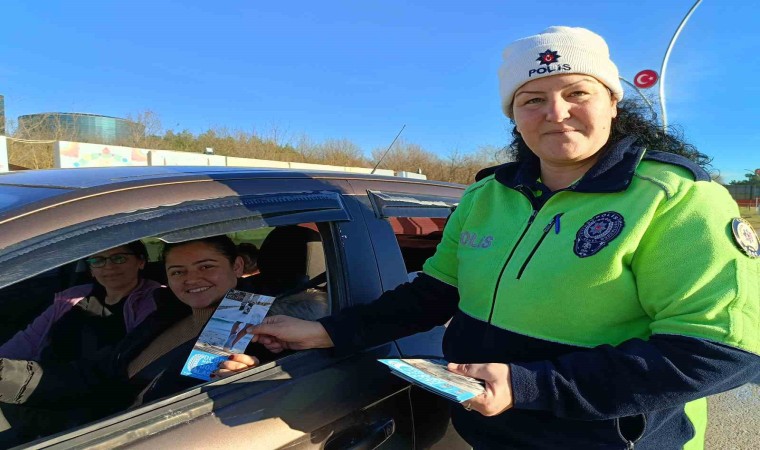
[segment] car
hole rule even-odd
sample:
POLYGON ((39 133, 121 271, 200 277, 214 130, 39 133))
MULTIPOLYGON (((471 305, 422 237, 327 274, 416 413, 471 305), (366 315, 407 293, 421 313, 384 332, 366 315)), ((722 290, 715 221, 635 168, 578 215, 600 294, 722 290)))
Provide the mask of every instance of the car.
MULTIPOLYGON (((52 302, 53 293, 77 283, 83 275, 83 257, 139 239, 148 245, 151 256, 146 273, 160 281, 164 275, 158 256, 162 242, 174 242, 225 233, 237 242, 261 243, 278 227, 297 225, 319 231, 320 241, 310 252, 319 264, 305 264, 310 279, 326 271, 325 289, 332 314, 353 305, 370 302, 385 291, 407 281, 434 251, 448 216, 456 206, 466 186, 441 182, 338 172, 315 172, 216 167, 171 167, 167 166, 45 170, 14 172, 0 176, 0 343, 10 338, 52 302)), ((346 356, 336 357, 330 349, 299 351, 221 380, 205 383, 146 404, 25 444, 33 448, 241 448, 338 449, 347 448, 469 448, 451 427, 449 416, 452 404, 391 374, 377 359, 424 355, 441 357, 442 326, 432 330, 346 356)), ((278 256, 291 259, 301 265, 303 254, 278 256)))

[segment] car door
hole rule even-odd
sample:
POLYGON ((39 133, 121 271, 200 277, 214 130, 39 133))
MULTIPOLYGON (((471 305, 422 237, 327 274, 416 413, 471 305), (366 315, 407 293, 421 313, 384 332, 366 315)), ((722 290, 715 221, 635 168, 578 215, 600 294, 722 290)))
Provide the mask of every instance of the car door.
MULTIPOLYGON (((433 185, 429 184, 366 182, 351 181, 357 196, 366 206, 363 210, 372 237, 384 291, 410 280, 410 276, 421 270, 425 260, 433 254, 442 234, 445 221, 456 206, 463 191, 463 187, 449 184, 433 185)), ((469 448, 450 424, 450 409, 457 406, 439 396, 435 395, 415 386, 411 386, 410 393, 418 448, 469 448)), ((429 357, 442 358, 442 340, 446 326, 439 326, 427 332, 420 333, 396 340, 401 357, 429 357)))
MULTIPOLYGON (((408 386, 376 362, 377 358, 399 357, 398 348, 391 342, 348 357, 335 358, 329 349, 296 352, 220 381, 207 383, 116 415, 31 443, 31 448, 103 448, 124 447, 147 448, 176 447, 199 448, 414 448, 414 442, 408 386)), ((340 180, 266 180, 236 178, 221 181, 238 195, 185 202, 123 212, 73 225, 11 246, 0 255, 0 286, 7 286, 103 249, 150 236, 170 242, 258 228, 308 223, 316 224, 323 240, 328 278, 328 291, 334 313, 349 304, 349 298, 366 301, 379 295, 382 289, 370 239, 359 203, 341 193, 347 188, 340 180)), ((152 193, 161 194, 154 185, 152 193)))

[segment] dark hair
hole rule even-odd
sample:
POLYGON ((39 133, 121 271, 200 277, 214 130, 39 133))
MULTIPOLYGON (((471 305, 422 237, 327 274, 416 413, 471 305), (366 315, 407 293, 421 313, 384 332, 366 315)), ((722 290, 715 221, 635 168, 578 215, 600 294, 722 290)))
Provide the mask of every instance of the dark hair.
POLYGON ((259 253, 259 249, 255 244, 243 242, 237 245, 238 251, 241 255, 245 255, 249 256, 254 260, 258 257, 259 253))
POLYGON ((258 256, 260 252, 257 246, 251 243, 244 242, 237 245, 238 253, 243 259, 247 270, 254 270, 257 266, 257 262, 258 256))
POLYGON ((107 249, 110 250, 117 248, 124 247, 128 249, 130 253, 134 254, 143 260, 147 262, 148 260, 148 252, 146 247, 144 243, 138 240, 107 249))
MULTIPOLYGON (((617 117, 613 119, 609 138, 605 147, 615 144, 627 136, 637 136, 637 145, 643 145, 646 149, 671 153, 683 156, 704 168, 708 167, 711 161, 710 157, 698 151, 696 147, 684 141, 682 131, 679 127, 668 126, 668 132, 664 133, 662 127, 653 120, 647 119, 644 112, 646 107, 639 100, 625 99, 617 104, 617 117)), ((513 140, 506 148, 507 155, 514 161, 521 161, 533 154, 515 127, 512 131, 513 140)))
POLYGON ((147 262, 148 260, 148 253, 147 249, 145 245, 142 241, 138 240, 122 245, 128 248, 131 252, 138 256, 143 260, 147 262))
POLYGON ((226 235, 218 235, 186 241, 173 243, 167 243, 163 245, 162 258, 165 261, 168 254, 174 249, 191 243, 200 242, 205 243, 211 246, 224 256, 233 264, 238 256, 237 248, 233 241, 226 235))

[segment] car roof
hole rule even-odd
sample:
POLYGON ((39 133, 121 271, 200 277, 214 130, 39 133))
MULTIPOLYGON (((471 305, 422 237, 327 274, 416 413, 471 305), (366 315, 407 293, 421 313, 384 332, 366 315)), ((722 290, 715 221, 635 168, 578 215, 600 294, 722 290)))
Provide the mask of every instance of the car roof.
POLYGON ((269 193, 338 190, 346 191, 345 180, 362 180, 353 187, 393 192, 413 192, 449 195, 457 198, 465 186, 450 183, 406 178, 341 172, 225 167, 144 166, 140 167, 118 167, 36 170, 13 172, 0 175, 0 225, 3 231, 0 235, 0 248, 76 224, 122 213, 150 210, 165 205, 174 205, 182 203, 269 193), (277 180, 293 180, 284 184, 277 180))
POLYGON ((0 187, 5 185, 39 187, 66 189, 87 188, 141 180, 145 182, 164 180, 168 178, 179 178, 188 179, 194 177, 217 179, 223 179, 233 176, 292 177, 315 178, 366 179, 374 179, 394 181, 411 181, 452 186, 462 186, 455 183, 360 173, 332 171, 318 171, 294 169, 280 169, 210 166, 129 166, 125 167, 105 167, 62 169, 29 170, 9 172, 0 175, 0 187))
POLYGON ((29 204, 42 202, 46 200, 53 201, 59 196, 74 197, 96 194, 126 188, 195 181, 223 181, 239 178, 270 178, 333 179, 352 179, 387 181, 398 183, 411 183, 432 186, 441 186, 463 188, 460 184, 380 175, 332 171, 316 171, 292 169, 265 169, 259 168, 200 166, 132 166, 130 167, 110 167, 32 170, 9 172, 0 175, 0 214, 5 214, 29 204))

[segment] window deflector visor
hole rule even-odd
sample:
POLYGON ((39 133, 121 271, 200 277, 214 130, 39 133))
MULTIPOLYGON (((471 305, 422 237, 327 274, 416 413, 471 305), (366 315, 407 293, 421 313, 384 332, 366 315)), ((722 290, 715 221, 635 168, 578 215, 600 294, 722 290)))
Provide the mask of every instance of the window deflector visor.
POLYGON ((184 202, 179 204, 118 214, 64 228, 0 250, 0 288, 108 248, 113 248, 144 237, 157 236, 168 243, 266 226, 310 222, 343 221, 352 220, 339 193, 327 191, 310 192, 255 195, 208 200, 184 202))
POLYGON ((367 193, 374 211, 378 218, 401 217, 417 217, 440 218, 447 218, 458 203, 459 199, 455 198, 446 198, 432 195, 386 192, 368 190, 367 193))

